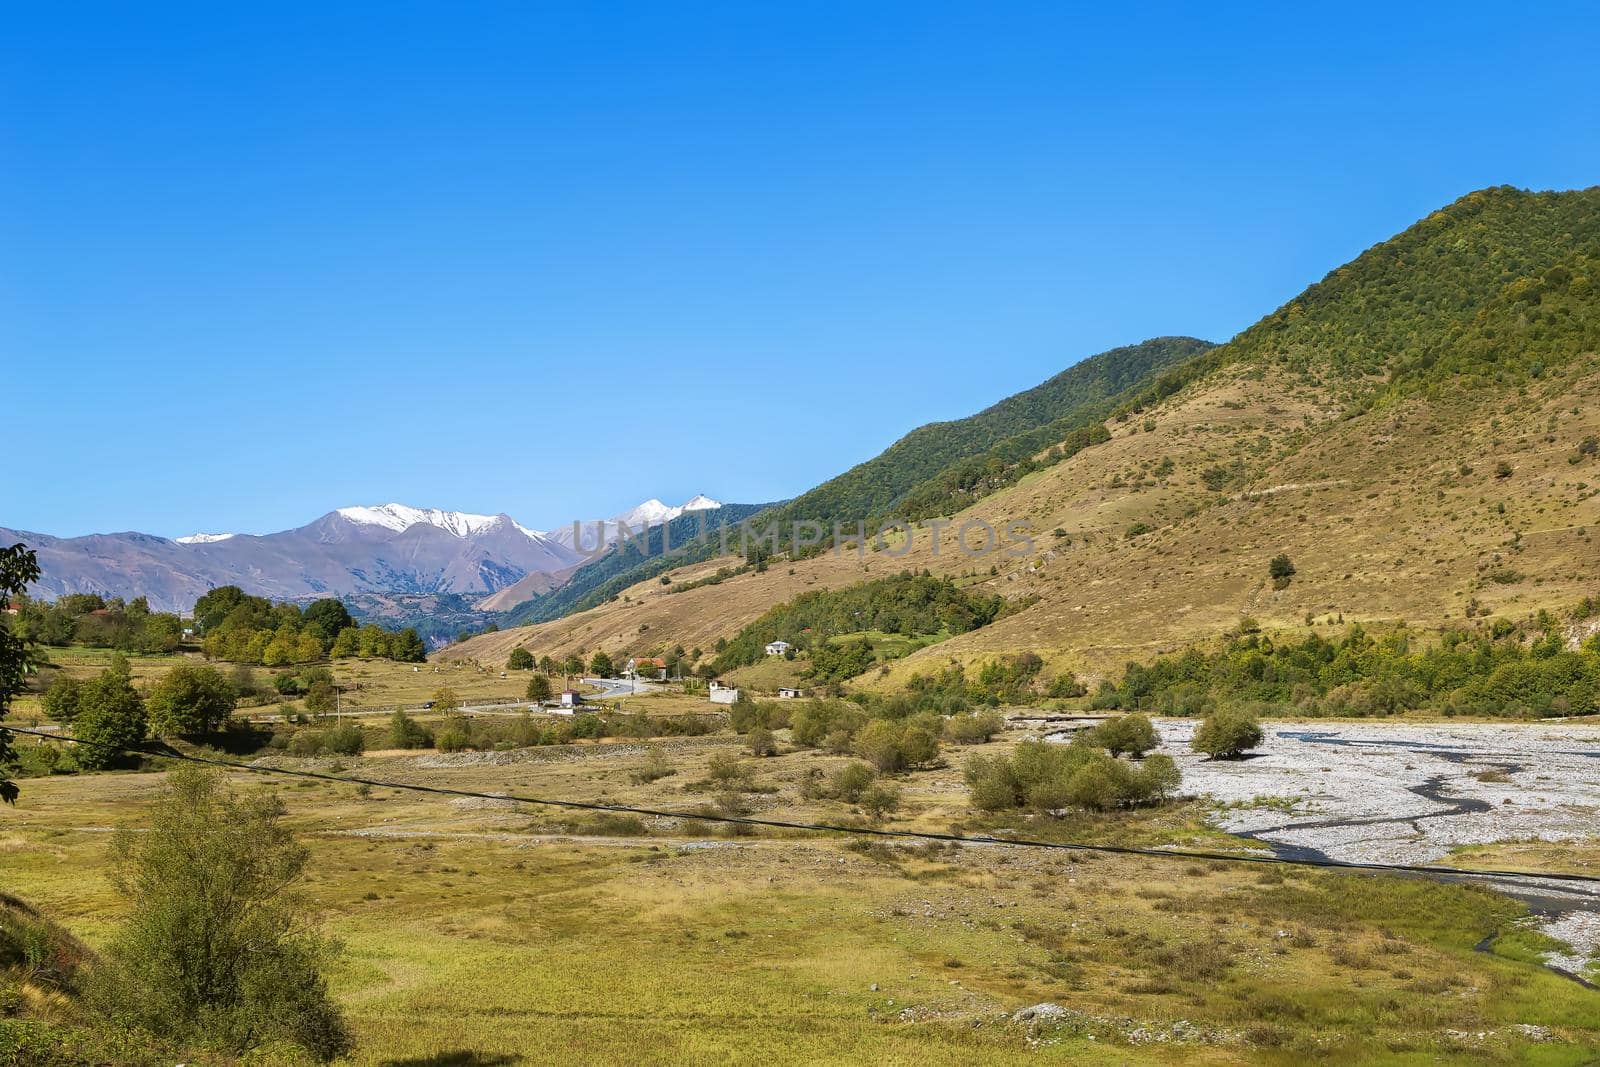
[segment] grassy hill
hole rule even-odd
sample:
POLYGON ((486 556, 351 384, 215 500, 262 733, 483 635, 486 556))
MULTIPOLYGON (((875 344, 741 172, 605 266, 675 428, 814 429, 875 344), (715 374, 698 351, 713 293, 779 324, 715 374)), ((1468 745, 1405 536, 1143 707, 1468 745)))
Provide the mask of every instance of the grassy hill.
MULTIPOLYGON (((490 655, 521 640, 542 652, 581 646, 625 652, 664 642, 709 649, 770 609, 810 589, 843 587, 912 567, 1032 605, 900 660, 878 685, 892 685, 953 659, 969 663, 1002 653, 1038 651, 1051 671, 1120 672, 1120 664, 1216 637, 1250 615, 1270 630, 1338 626, 1341 620, 1438 626, 1569 606, 1600 585, 1593 530, 1600 521, 1600 295, 1600 189, 1540 194, 1500 188, 1469 194, 1335 271, 1228 343, 1160 371, 1102 423, 1106 439, 1030 472, 958 512, 954 519, 1033 523, 1034 551, 973 560, 918 536, 902 552, 825 553, 679 593, 646 584, 623 590, 617 601, 522 633, 492 635, 451 652, 490 655), (1273 587, 1267 561, 1282 552, 1298 570, 1284 588, 1273 587)), ((674 578, 684 582, 728 562, 711 560, 674 578)))

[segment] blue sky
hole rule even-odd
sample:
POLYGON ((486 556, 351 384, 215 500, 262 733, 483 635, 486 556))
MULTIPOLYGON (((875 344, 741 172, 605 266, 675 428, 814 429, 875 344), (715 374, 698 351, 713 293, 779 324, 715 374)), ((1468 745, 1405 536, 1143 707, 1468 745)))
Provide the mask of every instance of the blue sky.
POLYGON ((1593 74, 1600 24, 1580 6, 1339 7, 1071 9, 1061 4, 356 4, 31 6, 11 9, 0 52, 0 367, 7 465, 0 524, 53 533, 281 529, 343 504, 388 502, 509 513, 532 526, 615 512, 647 496, 757 501, 793 495, 867 457, 919 423, 967 414, 1103 348, 1172 332, 1224 340, 1345 260, 1468 190, 1496 183, 1558 189, 1600 183, 1600 100, 1593 74))

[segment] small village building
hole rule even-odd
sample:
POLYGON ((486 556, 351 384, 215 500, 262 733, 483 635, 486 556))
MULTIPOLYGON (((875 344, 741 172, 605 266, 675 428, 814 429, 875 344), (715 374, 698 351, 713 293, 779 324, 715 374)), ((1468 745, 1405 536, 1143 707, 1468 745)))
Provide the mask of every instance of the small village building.
POLYGON ((770 656, 779 656, 786 655, 790 650, 792 646, 788 642, 781 640, 777 640, 765 645, 766 654, 770 656))
POLYGON ((567 689, 562 691, 560 698, 560 702, 563 707, 569 708, 579 706, 583 704, 583 696, 575 690, 567 689))
POLYGON ((777 690, 779 699, 796 699, 804 696, 804 690, 793 687, 781 687, 777 690))
POLYGON ((711 681, 709 688, 709 698, 712 703, 723 704, 734 704, 740 699, 740 690, 736 687, 727 686, 718 681, 711 681))
POLYGON ((664 674, 667 668, 667 660, 662 657, 635 657, 628 660, 624 670, 624 675, 636 677, 641 668, 653 677, 658 677, 664 674))

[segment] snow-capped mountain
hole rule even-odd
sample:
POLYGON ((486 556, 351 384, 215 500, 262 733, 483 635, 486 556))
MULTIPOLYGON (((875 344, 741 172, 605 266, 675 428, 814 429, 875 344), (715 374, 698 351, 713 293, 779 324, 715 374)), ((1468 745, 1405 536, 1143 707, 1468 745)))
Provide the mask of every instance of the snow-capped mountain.
MULTIPOLYGON (((465 537, 487 528, 496 521, 496 516, 447 511, 431 508, 418 508, 396 503, 374 506, 360 506, 340 508, 335 513, 353 522, 381 526, 400 533, 419 523, 434 526, 460 537, 465 537)), ((535 531, 526 531, 532 536, 535 531)))
POLYGON ((511 586, 551 589, 595 555, 597 527, 606 546, 616 541, 623 523, 634 533, 692 511, 722 506, 702 495, 676 508, 652 499, 610 520, 585 525, 581 547, 574 547, 572 527, 548 534, 523 525, 505 514, 485 515, 392 503, 339 508, 302 527, 270 534, 200 533, 171 539, 136 532, 65 538, 0 528, 0 545, 21 541, 37 551, 43 575, 29 592, 46 598, 79 591, 126 598, 145 596, 154 610, 185 612, 209 589, 232 583, 252 594, 287 600, 334 595, 412 596, 451 593, 488 597, 511 586))
POLYGON ((179 544, 209 544, 227 540, 235 536, 235 533, 198 533, 176 538, 175 542, 179 544))
POLYGON ((615 543, 622 534, 624 527, 631 534, 669 522, 688 512, 720 509, 724 504, 700 493, 682 505, 670 506, 655 498, 651 498, 620 514, 606 519, 578 520, 550 532, 548 536, 567 547, 590 553, 615 543))

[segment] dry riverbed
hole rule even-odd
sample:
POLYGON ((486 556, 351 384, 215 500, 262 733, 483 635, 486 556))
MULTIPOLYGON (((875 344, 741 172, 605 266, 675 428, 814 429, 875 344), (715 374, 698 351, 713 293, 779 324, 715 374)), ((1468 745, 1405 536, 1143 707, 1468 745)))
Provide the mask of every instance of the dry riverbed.
MULTIPOLYGON (((1453 851, 1468 846, 1537 841, 1593 846, 1600 837, 1600 723, 1461 723, 1457 724, 1282 722, 1264 724, 1265 740, 1250 759, 1214 762, 1189 752, 1195 721, 1172 720, 1159 723, 1163 749, 1180 762, 1186 793, 1210 798, 1219 805, 1214 821, 1221 829, 1252 838, 1283 856, 1394 864, 1450 863, 1453 851)), ((1600 887, 1538 879, 1499 879, 1495 886, 1530 903, 1544 932, 1572 947, 1547 957, 1551 966, 1591 977, 1600 953, 1600 887)))

